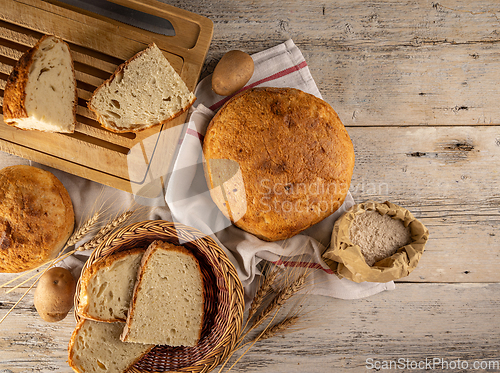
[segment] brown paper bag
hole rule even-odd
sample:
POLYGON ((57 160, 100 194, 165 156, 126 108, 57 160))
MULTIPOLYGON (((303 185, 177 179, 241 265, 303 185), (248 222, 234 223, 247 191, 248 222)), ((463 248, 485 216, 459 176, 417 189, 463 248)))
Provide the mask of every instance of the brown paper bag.
POLYGON ((387 282, 408 276, 417 265, 422 254, 429 235, 428 229, 407 210, 390 202, 378 203, 371 201, 355 205, 336 221, 333 229, 330 247, 324 252, 322 258, 340 279, 344 277, 358 283, 363 282, 387 282), (411 243, 398 249, 394 255, 376 262, 372 267, 367 264, 359 247, 351 242, 349 231, 351 223, 356 215, 363 213, 367 210, 376 210, 382 215, 387 214, 393 218, 401 220, 405 226, 410 227, 411 237, 411 243))

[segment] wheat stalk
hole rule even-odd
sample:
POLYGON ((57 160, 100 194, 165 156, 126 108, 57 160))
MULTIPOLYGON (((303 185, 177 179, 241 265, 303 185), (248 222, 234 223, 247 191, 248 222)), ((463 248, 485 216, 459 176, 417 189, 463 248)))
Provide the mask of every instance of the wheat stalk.
POLYGON ((294 281, 290 284, 282 289, 280 291, 267 307, 256 317, 252 325, 252 330, 260 325, 261 325, 264 320, 267 319, 272 312, 280 308, 294 295, 304 287, 308 274, 307 272, 301 275, 294 281))
POLYGON ((101 211, 97 211, 93 216, 86 220, 73 234, 66 243, 65 247, 69 247, 74 245, 90 233, 98 222, 101 216, 101 211))
POLYGON ((276 317, 279 311, 284 304, 301 290, 305 287, 307 278, 309 274, 307 270, 292 281, 288 278, 284 286, 271 301, 267 307, 262 311, 258 313, 257 312, 267 294, 274 284, 279 273, 276 266, 264 279, 253 300, 250 309, 254 306, 251 314, 249 310, 246 323, 233 349, 229 354, 219 370, 219 373, 221 373, 234 353, 245 346, 251 344, 249 348, 228 368, 228 371, 232 369, 237 362, 246 354, 255 343, 263 337, 270 338, 274 335, 285 330, 298 321, 298 315, 288 317, 281 321, 271 328, 269 327, 276 317), (242 344, 247 335, 258 327, 274 313, 271 320, 255 339, 249 342, 242 344), (255 317, 253 324, 247 328, 250 320, 254 315, 255 317))
MULTIPOLYGON (((9 310, 0 320, 0 326, 3 322, 8 316, 17 306, 31 290, 39 280, 43 274, 45 274, 52 266, 54 264, 61 260, 69 255, 65 254, 59 260, 59 257, 53 260, 48 267, 44 269, 35 280, 33 283, 25 292, 20 298, 9 310)), ((6 293, 8 293, 16 288, 13 288, 6 293)))
POLYGON ((276 267, 267 275, 266 275, 261 285, 256 293, 249 309, 247 319, 250 320, 256 312, 261 305, 264 299, 271 289, 272 285, 275 281, 279 272, 276 267))
POLYGON ((32 270, 28 271, 0 286, 1 288, 28 274, 45 266, 48 265, 42 272, 34 275, 7 291, 6 294, 10 293, 32 279, 36 278, 32 285, 31 285, 19 299, 0 320, 0 325, 7 317, 24 298, 35 285, 43 274, 54 265, 78 251, 92 249, 96 247, 112 232, 123 224, 133 214, 135 210, 128 210, 116 217, 99 230, 97 234, 89 241, 78 248, 65 253, 64 252, 67 248, 74 245, 94 230, 102 215, 103 211, 100 209, 82 224, 70 237, 57 257, 48 263, 45 263, 32 270))
POLYGON ((263 340, 271 338, 280 333, 284 332, 299 321, 299 317, 298 315, 294 315, 286 318, 281 321, 270 328, 266 329, 258 338, 261 340, 263 340))
POLYGON ((106 238, 109 234, 119 227, 126 221, 128 220, 131 215, 136 211, 134 210, 127 210, 109 222, 99 230, 95 236, 89 241, 82 245, 79 250, 93 249, 100 245, 106 238))
POLYGON ((46 263, 43 264, 35 268, 28 271, 24 272, 16 277, 0 285, 0 288, 2 288, 18 280, 32 272, 38 270, 42 267, 48 264, 46 263))

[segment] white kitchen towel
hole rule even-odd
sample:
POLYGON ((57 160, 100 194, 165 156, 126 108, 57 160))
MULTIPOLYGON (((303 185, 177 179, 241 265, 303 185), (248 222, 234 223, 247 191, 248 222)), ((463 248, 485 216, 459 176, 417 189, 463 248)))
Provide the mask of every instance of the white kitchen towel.
MULTIPOLYGON (((136 209, 137 211, 128 222, 129 223, 145 220, 165 220, 172 221, 171 215, 162 196, 155 199, 145 199, 123 191, 74 175, 16 156, 1 152, 0 161, 0 168, 16 165, 29 165, 49 171, 57 177, 68 191, 72 201, 75 215, 75 225, 78 226, 92 216, 95 212, 99 211, 103 214, 99 223, 95 225, 97 230, 112 218, 129 209, 136 209)), ((80 275, 81 269, 91 253, 87 250, 78 252, 55 265, 69 269, 77 280, 80 275)), ((93 235, 89 234, 76 244, 76 248, 90 239, 93 235)))
MULTIPOLYGON (((203 171, 202 140, 209 122, 215 113, 230 97, 216 95, 211 89, 211 76, 207 76, 198 85, 195 92, 197 98, 182 138, 177 159, 170 177, 165 197, 174 221, 196 228, 215 239, 226 251, 235 265, 244 286, 247 298, 251 297, 257 285, 259 273, 257 266, 263 259, 284 267, 310 267, 310 293, 324 295, 344 299, 354 299, 369 296, 385 290, 394 290, 394 283, 364 283, 358 284, 345 279, 340 280, 321 259, 321 254, 330 241, 334 222, 347 209, 355 203, 350 193, 339 210, 321 222, 301 233, 285 241, 267 242, 241 230, 230 223, 218 209, 211 199, 203 171)), ((264 51, 252 55, 255 65, 254 74, 243 90, 255 87, 287 87, 296 88, 322 98, 312 77, 304 57, 291 39, 284 43, 264 51)))
MULTIPOLYGON (((89 217, 97 208, 106 210, 109 216, 114 216, 132 206, 145 205, 142 216, 136 216, 136 220, 153 219, 173 220, 196 228, 215 238, 233 262, 244 285, 247 299, 253 295, 259 274, 257 264, 265 260, 284 266, 311 267, 312 273, 311 293, 346 299, 361 298, 394 288, 394 284, 365 283, 357 284, 345 279, 339 280, 321 259, 321 253, 329 242, 334 221, 354 202, 349 193, 345 203, 338 212, 300 234, 284 242, 265 242, 235 227, 220 213, 210 197, 203 174, 202 163, 201 141, 207 125, 214 112, 223 105, 227 98, 215 95, 211 90, 210 75, 199 83, 195 92, 197 99, 189 121, 185 124, 178 155, 168 184, 166 196, 167 208, 163 199, 146 200, 133 194, 122 191, 21 158, 3 153, 0 168, 16 164, 28 164, 48 170, 55 174, 68 190, 73 203, 77 225, 89 217)), ((256 86, 295 87, 321 97, 300 50, 290 40, 282 44, 254 55, 255 73, 245 89, 256 86)), ((75 277, 79 276, 81 268, 90 252, 79 252, 58 265, 71 269, 75 277)))

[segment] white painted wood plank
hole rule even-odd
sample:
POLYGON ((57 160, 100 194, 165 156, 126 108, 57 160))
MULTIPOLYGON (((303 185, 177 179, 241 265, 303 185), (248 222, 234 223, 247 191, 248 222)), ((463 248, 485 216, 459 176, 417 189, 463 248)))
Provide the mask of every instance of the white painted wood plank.
POLYGON ((176 0, 169 4, 205 15, 214 21, 214 34, 203 75, 209 74, 223 54, 232 49, 240 49, 250 53, 258 52, 291 38, 299 46, 326 101, 332 105, 346 125, 465 125, 500 123, 500 110, 497 105, 500 95, 497 85, 500 63, 498 2, 450 0, 443 2, 420 0, 405 2, 394 0, 367 2, 362 0, 328 1, 313 0, 213 2, 208 4, 198 1, 187 2, 176 0))
MULTIPOLYGON (((460 127, 349 127, 348 131, 355 146, 356 162, 351 188, 354 199, 359 203, 371 199, 381 202, 388 200, 407 208, 430 229, 430 237, 425 252, 418 266, 413 273, 401 281, 434 282, 500 282, 500 273, 497 269, 500 253, 500 235, 498 228, 500 221, 500 194, 497 189, 500 182, 500 130, 495 126, 460 127)), ((4 160, 7 164, 15 159, 9 156, 4 160)))
MULTIPOLYGON (((472 363, 477 360, 488 360, 499 361, 500 327, 495 321, 500 315, 500 284, 418 284, 407 283, 398 285, 394 291, 385 292, 365 299, 347 301, 318 296, 307 297, 303 322, 298 326, 306 329, 260 342, 234 367, 232 371, 249 373, 268 372, 356 372, 365 371, 366 359, 377 361, 407 359, 414 361, 437 358, 449 361, 460 359, 472 363)), ((66 348, 74 323, 70 317, 57 324, 43 323, 31 306, 32 298, 31 294, 16 314, 0 326, 0 369, 10 369, 15 372, 42 371, 71 372, 66 365, 66 348)), ((6 303, 1 303, 0 310, 3 316, 6 303)))
POLYGON ((357 203, 371 199, 381 202, 388 200, 407 208, 429 228, 430 235, 426 250, 417 268, 405 281, 443 282, 500 282, 500 274, 496 268, 500 255, 500 234, 498 230, 500 219, 500 195, 498 189, 500 181, 500 131, 498 127, 478 126, 474 127, 403 127, 347 128, 355 148, 356 162, 350 190, 357 203))

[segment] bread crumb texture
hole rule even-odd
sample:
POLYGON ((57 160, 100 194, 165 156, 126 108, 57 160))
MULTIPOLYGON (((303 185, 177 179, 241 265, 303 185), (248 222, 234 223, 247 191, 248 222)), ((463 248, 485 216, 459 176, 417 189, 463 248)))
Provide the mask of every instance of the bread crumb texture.
POLYGON ((353 244, 359 246, 367 264, 372 267, 378 261, 391 256, 401 247, 405 246, 411 242, 411 233, 409 227, 405 227, 401 220, 391 218, 388 214, 383 215, 376 211, 370 210, 366 210, 365 212, 355 215, 349 230, 350 238, 353 244))
POLYGON ((115 322, 120 321, 125 322, 133 292, 138 270, 140 266, 142 257, 147 248, 138 248, 127 251, 116 252, 108 256, 103 260, 95 262, 85 270, 81 277, 81 283, 79 296, 78 313, 84 317, 99 321, 115 322))
POLYGON ((183 247, 160 241, 155 241, 150 245, 143 258, 131 303, 127 325, 121 339, 128 342, 151 343, 159 345, 180 346, 195 346, 200 339, 203 321, 204 306, 204 297, 203 282, 199 263, 192 253, 183 247))
POLYGON ((75 115, 77 99, 76 81, 72 58, 68 45, 60 38, 50 35, 46 35, 40 39, 36 45, 25 53, 16 64, 8 79, 4 94, 4 119, 6 123, 25 130, 36 130, 46 132, 57 132, 70 133, 74 132, 76 119, 75 115))
POLYGON ((143 356, 155 346, 150 345, 122 342, 119 337, 123 329, 123 323, 105 323, 82 319, 77 325, 71 337, 68 350, 69 354, 68 363, 76 372, 87 373, 123 373, 143 356))
POLYGON ((88 106, 96 115, 102 126, 114 132, 133 132, 141 130, 169 121, 186 111, 195 102, 195 96, 187 87, 183 80, 171 65, 157 46, 153 44, 118 67, 117 71, 94 92, 89 102, 88 106))

